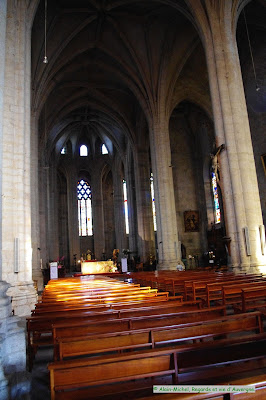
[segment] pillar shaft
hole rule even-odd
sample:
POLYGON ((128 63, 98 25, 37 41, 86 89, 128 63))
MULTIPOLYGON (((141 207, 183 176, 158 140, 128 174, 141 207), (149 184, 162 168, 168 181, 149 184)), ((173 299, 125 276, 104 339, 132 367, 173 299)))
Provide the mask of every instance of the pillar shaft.
POLYGON ((8 294, 12 296, 12 304, 17 315, 28 315, 36 303, 36 293, 32 285, 32 252, 31 229, 31 166, 30 161, 31 141, 30 118, 31 111, 30 104, 30 88, 31 36, 31 25, 28 20, 27 2, 22 1, 18 2, 8 2, 7 8, 5 65, 5 77, 3 107, 2 173, 2 208, 3 212, 2 219, 2 278, 11 284, 8 294))
POLYGON ((263 223, 253 151, 249 123, 235 33, 237 20, 236 11, 241 2, 237 0, 219 0, 215 2, 208 0, 204 1, 205 8, 202 7, 202 2, 187 0, 199 25, 205 47, 209 76, 217 143, 217 146, 225 143, 225 150, 220 154, 221 177, 221 184, 223 195, 227 234, 231 239, 231 253, 232 265, 245 267, 261 265, 265 264, 265 259, 262 255, 259 233, 259 226, 263 223), (243 233, 248 231, 248 236, 243 233))
POLYGON ((116 244, 116 248, 118 248, 120 252, 121 257, 122 250, 127 248, 127 241, 125 227, 124 205, 123 192, 122 181, 122 177, 120 165, 114 165, 113 175, 114 195, 114 212, 115 226, 116 244))
MULTIPOLYGON (((3 147, 3 115, 4 93, 5 66, 5 54, 6 48, 5 44, 6 32, 6 20, 7 4, 7 0, 0 1, 0 39, 1 37, 0 44, 0 149, 4 148, 3 147)), ((0 233, 0 247, 1 245, 0 252, 0 281, 2 278, 2 251, 3 247, 2 242, 2 174, 0 174, 0 233)), ((0 151, 0 170, 2 171, 3 166, 2 157, 2 151, 0 151)))
POLYGON ((158 119, 153 121, 153 124, 150 130, 151 155, 152 161, 152 169, 154 177, 156 215, 157 219, 157 232, 159 264, 159 269, 176 269, 177 264, 179 264, 181 259, 180 249, 178 245, 178 236, 174 195, 173 178, 171 164, 171 157, 169 133, 169 121, 162 112, 161 115, 158 119))
POLYGON ((78 218, 77 195, 77 186, 78 178, 77 173, 72 164, 68 170, 67 179, 67 185, 68 189, 67 193, 68 199, 68 219, 69 239, 69 243, 70 261, 73 265, 74 261, 74 253, 80 258, 80 243, 78 223, 78 218))
POLYGON ((94 248, 95 258, 99 260, 103 259, 101 254, 105 252, 105 245, 104 224, 103 201, 101 171, 96 171, 99 173, 94 173, 92 183, 92 202, 93 218, 94 248))
POLYGON ((141 261, 145 262, 149 261, 150 255, 156 256, 155 251, 155 237, 153 223, 152 208, 152 204, 150 182, 150 168, 149 155, 147 151, 138 151, 136 158, 135 178, 136 186, 136 203, 137 209, 138 231, 138 242, 139 254, 141 261))

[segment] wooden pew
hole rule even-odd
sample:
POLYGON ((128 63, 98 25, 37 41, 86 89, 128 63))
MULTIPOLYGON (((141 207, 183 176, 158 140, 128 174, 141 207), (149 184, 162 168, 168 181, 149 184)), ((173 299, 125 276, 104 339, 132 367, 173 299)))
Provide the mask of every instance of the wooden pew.
POLYGON ((124 301, 113 303, 109 303, 91 304, 86 302, 68 303, 69 302, 61 303, 48 303, 46 306, 46 303, 37 303, 35 307, 30 314, 35 315, 39 315, 47 313, 61 312, 75 310, 86 309, 94 311, 102 311, 110 309, 115 310, 130 308, 134 308, 143 307, 145 303, 146 306, 157 305, 155 306, 165 304, 171 302, 178 302, 183 305, 188 304, 201 304, 200 300, 196 302, 183 302, 183 296, 168 297, 168 295, 164 296, 165 295, 161 296, 152 297, 144 303, 138 299, 131 300, 130 302, 124 302, 124 301))
POLYGON ((206 302, 207 307, 211 307, 211 302, 218 302, 222 303, 223 295, 222 293, 223 287, 230 285, 235 285, 246 284, 247 286, 250 284, 262 284, 266 282, 263 278, 259 278, 251 276, 245 276, 241 277, 230 277, 226 280, 224 280, 224 277, 216 279, 196 281, 188 284, 192 286, 190 294, 187 289, 185 298, 187 299, 191 298, 192 299, 202 299, 202 301, 206 302))
POLYGON ((244 288, 242 290, 242 310, 244 310, 244 312, 251 310, 260 310, 265 316, 266 312, 266 286, 262 287, 244 288))
POLYGON ((58 299, 45 299, 45 306, 51 305, 53 307, 55 303, 58 304, 62 303, 62 304, 66 303, 79 304, 85 303, 90 304, 96 304, 122 302, 120 301, 127 302, 136 300, 144 301, 154 297, 167 298, 168 296, 168 292, 157 292, 157 289, 148 289, 146 290, 139 290, 135 292, 122 294, 124 293, 110 293, 94 295, 86 295, 84 292, 84 295, 73 295, 62 297, 58 299))
MULTIPOLYGON (((217 305, 217 304, 221 304, 223 301, 223 289, 229 286, 242 287, 242 288, 247 287, 251 287, 266 286, 266 282, 265 280, 261 278, 257 279, 258 278, 252 279, 254 278, 246 279, 245 278, 237 281, 228 281, 220 283, 207 284, 207 298, 206 302, 208 307, 210 307, 212 302, 217 305)), ((227 303, 229 299, 227 297, 227 303)))
POLYGON ((150 328, 168 326, 196 322, 200 322, 216 318, 225 314, 225 307, 221 306, 210 309, 206 309, 186 311, 181 311, 172 313, 156 315, 138 316, 134 316, 130 318, 112 319, 102 322, 78 321, 69 323, 68 321, 53 324, 53 341, 55 349, 54 353, 55 361, 58 357, 58 342, 67 338, 84 337, 88 335, 113 332, 137 330, 150 328))
POLYGON ((57 311, 54 312, 49 309, 49 312, 37 314, 27 318, 28 352, 29 366, 29 370, 31 370, 35 353, 40 346, 52 345, 53 341, 52 336, 52 325, 58 322, 62 322, 64 321, 71 325, 72 324, 93 321, 104 322, 116 318, 116 319, 155 315, 177 312, 185 312, 199 308, 200 302, 198 301, 181 303, 183 302, 172 300, 174 301, 163 301, 159 303, 147 302, 139 304, 139 306, 135 308, 136 304, 121 305, 121 309, 116 303, 115 309, 109 308, 98 311, 85 307, 77 309, 57 311))
MULTIPOLYGON (((189 299, 185 296, 189 286, 192 287, 192 282, 196 280, 202 279, 209 280, 214 280, 221 276, 225 276, 222 273, 198 271, 197 272, 191 271, 184 271, 180 272, 176 271, 155 271, 157 272, 136 273, 131 276, 133 281, 139 283, 144 286, 149 285, 153 288, 164 291, 168 291, 170 295, 180 294, 183 295, 186 300, 189 299)), ((235 276, 233 273, 229 273, 230 276, 235 276)), ((228 274, 225 275, 228 276, 228 274)))
POLYGON ((231 335, 241 332, 241 334, 247 333, 256 335, 256 331, 263 332, 260 312, 249 313, 214 318, 209 320, 193 322, 182 324, 161 326, 159 327, 150 327, 141 329, 95 334, 88 332, 86 336, 80 337, 57 338, 58 354, 60 360, 67 358, 107 352, 119 351, 128 349, 135 350, 142 348, 154 348, 163 345, 174 345, 178 343, 185 343, 190 340, 214 340, 218 337, 231 335))
POLYGON ((249 289, 253 288, 266 287, 266 281, 261 281, 263 282, 240 283, 232 285, 229 285, 223 286, 222 291, 222 304, 226 307, 231 307, 234 311, 239 312, 241 312, 243 308, 242 305, 242 289, 249 289))
POLYGON ((102 297, 122 294, 122 295, 126 296, 129 294, 134 294, 138 293, 139 294, 147 292, 156 293, 156 291, 149 286, 144 287, 132 285, 133 286, 128 286, 116 288, 112 288, 112 290, 107 288, 101 289, 97 288, 88 288, 84 287, 80 288, 76 288, 65 290, 54 290, 49 292, 45 291, 42 296, 42 302, 59 301, 65 297, 70 298, 87 298, 102 297))
POLYGON ((96 398, 94 390, 100 385, 101 395, 115 393, 124 382, 135 380, 135 389, 146 378, 152 378, 152 381, 146 381, 149 388, 156 383, 156 379, 161 376, 172 376, 170 383, 174 384, 195 381, 199 378, 203 379, 207 375, 212 378, 224 376, 225 372, 231 374, 250 369, 258 368, 258 360, 260 361, 259 365, 265 364, 265 354, 264 347, 266 343, 265 334, 257 334, 257 341, 251 341, 246 338, 240 338, 237 342, 230 339, 224 339, 201 343, 188 344, 174 348, 145 350, 126 354, 107 355, 103 357, 84 358, 65 361, 59 361, 49 364, 50 375, 51 395, 51 400, 64 400, 96 398))

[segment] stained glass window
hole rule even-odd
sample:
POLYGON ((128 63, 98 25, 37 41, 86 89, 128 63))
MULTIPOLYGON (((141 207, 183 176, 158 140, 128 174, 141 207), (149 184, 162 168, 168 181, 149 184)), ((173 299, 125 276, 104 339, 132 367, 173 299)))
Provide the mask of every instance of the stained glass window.
POLYGON ((108 150, 105 144, 102 144, 102 146, 101 150, 102 154, 108 154, 108 150))
POLYGON ((86 145, 81 145, 80 148, 80 156, 87 156, 88 154, 88 149, 86 145))
POLYGON ((221 222, 221 212, 219 203, 219 199, 217 185, 217 180, 214 172, 212 172, 212 187, 214 200, 215 218, 215 222, 216 224, 221 222))
POLYGON ((153 173, 151 173, 150 178, 150 186, 152 202, 152 207, 153 219, 154 231, 157 231, 156 213, 155 205, 154 190, 153 173))
POLYGON ((77 187, 78 210, 79 230, 79 236, 92 236, 93 232, 92 231, 92 219, 91 196, 91 189, 90 185, 84 180, 82 179, 78 182, 77 187))
POLYGON ((129 228, 128 211, 127 194, 127 189, 126 182, 127 181, 123 180, 123 186, 124 202, 124 208, 125 218, 126 234, 129 234, 129 228))

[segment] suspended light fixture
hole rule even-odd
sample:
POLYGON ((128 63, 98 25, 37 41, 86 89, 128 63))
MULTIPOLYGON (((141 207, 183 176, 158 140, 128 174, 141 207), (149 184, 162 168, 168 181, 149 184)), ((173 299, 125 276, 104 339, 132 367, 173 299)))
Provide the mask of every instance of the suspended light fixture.
POLYGON ((258 86, 256 73, 254 61, 252 51, 250 39, 248 30, 246 18, 245 11, 243 8, 243 12, 245 23, 247 35, 249 46, 250 53, 252 62, 253 69, 256 86, 255 86, 256 88, 257 93, 260 89, 260 87, 258 86))
POLYGON ((45 0, 45 12, 44 29, 44 56, 43 63, 46 64, 48 63, 47 52, 47 0, 45 0))

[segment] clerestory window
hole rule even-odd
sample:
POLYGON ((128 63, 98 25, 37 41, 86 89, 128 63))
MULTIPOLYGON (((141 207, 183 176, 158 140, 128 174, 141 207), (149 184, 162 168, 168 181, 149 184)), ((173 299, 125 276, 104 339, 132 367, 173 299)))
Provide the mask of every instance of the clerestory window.
POLYGON ((102 144, 101 151, 102 154, 105 155, 103 154, 108 154, 108 150, 105 144, 102 144))
POLYGON ((88 149, 86 145, 81 145, 80 148, 80 156, 87 156, 88 154, 88 149))

